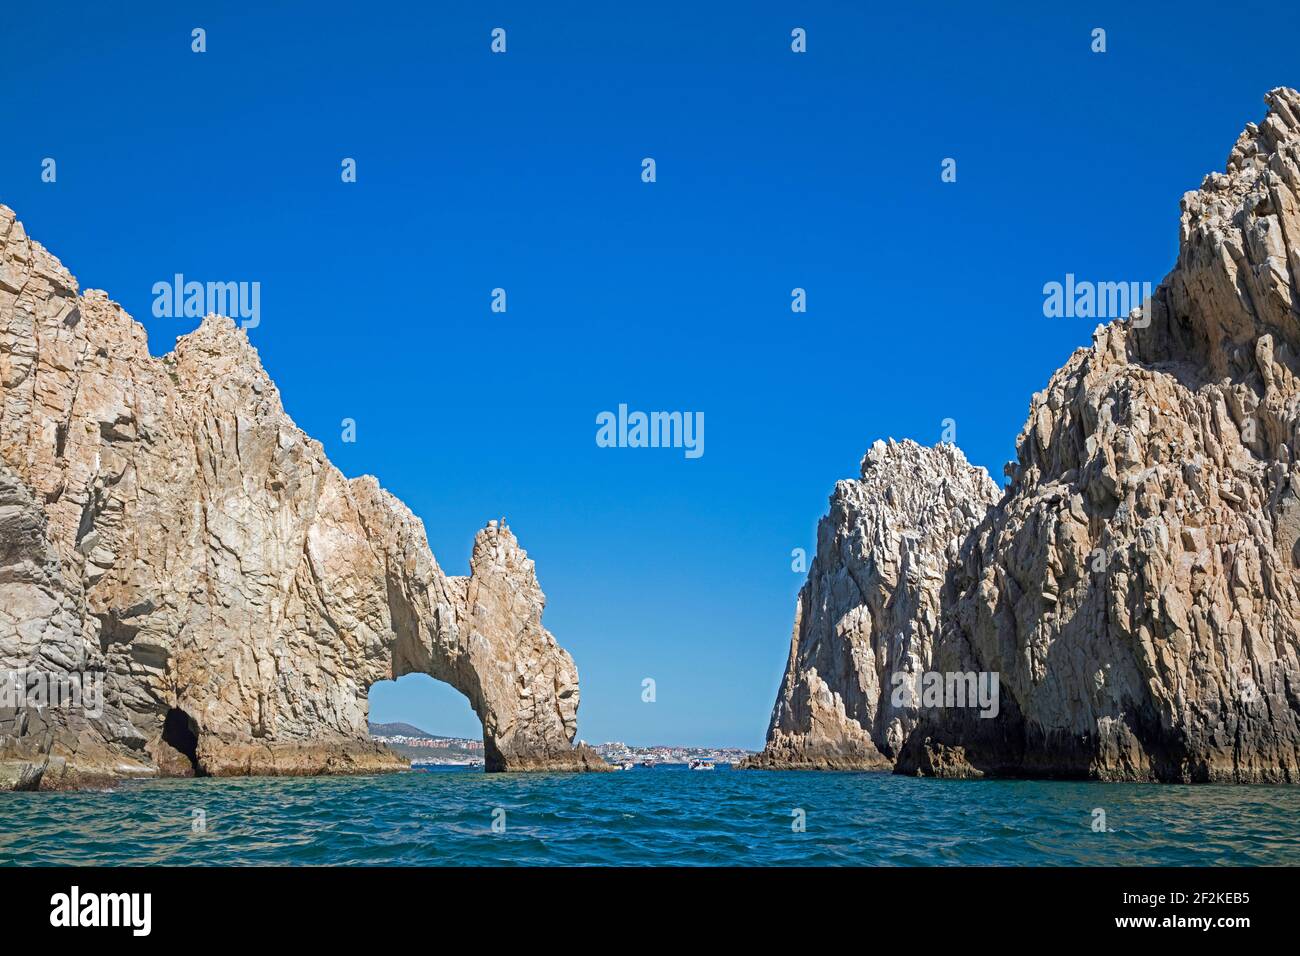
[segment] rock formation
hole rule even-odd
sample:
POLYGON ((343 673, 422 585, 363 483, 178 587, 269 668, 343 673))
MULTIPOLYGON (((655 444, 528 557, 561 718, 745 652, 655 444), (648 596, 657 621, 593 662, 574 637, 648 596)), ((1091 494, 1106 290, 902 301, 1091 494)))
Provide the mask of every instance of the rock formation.
POLYGON ((508 528, 493 521, 475 537, 469 577, 445 576, 430 552, 421 522, 371 476, 347 480, 290 420, 245 333, 228 318, 210 316, 162 359, 149 356, 144 330, 102 292, 79 293, 74 278, 0 205, 0 679, 7 672, 91 676, 103 682, 102 714, 83 708, 0 706, 0 788, 68 787, 154 774, 305 774, 395 769, 404 762, 367 738, 367 691, 374 682, 423 671, 463 691, 482 721, 488 770, 605 769, 593 751, 572 746, 579 697, 573 661, 541 623, 544 600, 532 564, 508 528))
MULTIPOLYGON (((1298 782, 1300 774, 1300 468, 1294 460, 1300 415, 1300 93, 1282 88, 1268 93, 1265 122, 1248 125, 1230 154, 1226 169, 1183 197, 1179 259, 1146 308, 1096 330, 1091 347, 1078 350, 1033 399, 1002 498, 990 508, 977 482, 951 509, 950 525, 960 526, 973 507, 982 516, 956 546, 943 549, 942 581, 906 578, 892 601, 928 609, 907 620, 879 613, 878 569, 897 563, 891 540, 836 531, 852 512, 833 504, 800 605, 800 622, 816 611, 818 623, 804 647, 798 635, 760 766, 832 765, 837 746, 863 750, 862 734, 902 772, 954 776, 1007 775, 1080 777, 1107 780, 1298 782), (897 715, 879 703, 879 677, 899 660, 899 648, 916 649, 922 669, 943 674, 996 673, 1000 679, 998 716, 985 719, 972 707, 924 706, 914 715, 897 715), (843 564, 846 577, 871 583, 850 588, 818 579, 843 564), (865 638, 864 616, 897 631, 865 638), (815 689, 816 709, 800 703, 802 685, 815 689), (927 611, 938 596, 937 626, 927 611), (837 734, 834 714, 847 714, 837 734)), ((925 542, 937 520, 905 503, 920 488, 935 502, 947 458, 925 454, 933 479, 916 481, 916 455, 893 456, 879 486, 906 488, 902 506, 885 494, 875 511, 925 542)))
POLYGON ((750 766, 844 769, 888 769, 917 720, 916 707, 895 706, 891 674, 912 671, 929 662, 939 623, 941 584, 961 542, 999 496, 985 469, 971 467, 955 446, 922 447, 912 442, 875 442, 862 461, 861 480, 840 480, 831 496, 829 513, 819 522, 816 553, 797 601, 790 656, 763 752, 746 762, 750 766))

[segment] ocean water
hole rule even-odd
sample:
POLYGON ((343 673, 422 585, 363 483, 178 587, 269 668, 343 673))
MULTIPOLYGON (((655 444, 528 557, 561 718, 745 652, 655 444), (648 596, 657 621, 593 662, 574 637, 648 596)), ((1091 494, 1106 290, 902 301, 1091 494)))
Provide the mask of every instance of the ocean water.
POLYGON ((876 773, 758 772, 655 767, 600 775, 487 775, 480 770, 436 769, 367 777, 299 778, 236 778, 135 782, 102 792, 0 793, 0 864, 741 865, 1243 865, 1300 863, 1300 787, 1139 785, 1060 782, 931 780, 876 773), (1104 810, 1107 832, 1093 832, 1096 809, 1104 810), (195 811, 203 812, 206 828, 195 832, 195 811))

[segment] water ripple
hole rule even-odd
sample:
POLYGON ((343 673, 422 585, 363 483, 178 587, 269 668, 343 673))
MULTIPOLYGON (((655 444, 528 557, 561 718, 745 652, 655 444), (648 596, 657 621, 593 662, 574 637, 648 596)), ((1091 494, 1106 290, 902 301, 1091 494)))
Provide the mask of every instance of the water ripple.
POLYGON ((661 766, 605 775, 500 775, 444 770, 355 778, 253 778, 134 782, 106 792, 0 794, 0 863, 48 864, 582 865, 1285 865, 1300 862, 1300 789, 1283 787, 1174 786, 1014 781, 942 781, 870 773, 696 772, 661 766), (1092 830, 1097 809, 1105 811, 1106 833, 1092 830), (206 816, 206 830, 194 831, 194 810, 206 816))

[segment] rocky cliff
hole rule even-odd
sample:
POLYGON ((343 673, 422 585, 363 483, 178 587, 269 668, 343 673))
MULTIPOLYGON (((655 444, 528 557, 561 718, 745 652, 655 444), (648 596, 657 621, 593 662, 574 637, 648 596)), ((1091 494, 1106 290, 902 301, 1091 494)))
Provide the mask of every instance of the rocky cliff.
POLYGON ((400 767, 402 761, 367 739, 367 691, 374 682, 422 671, 463 691, 483 723, 488 770, 603 769, 605 764, 587 748, 573 748, 579 685, 573 661, 541 623, 544 600, 531 562, 505 524, 492 522, 475 537, 469 577, 445 576, 429 550, 422 523, 371 477, 346 479, 290 420, 245 333, 228 318, 210 316, 162 359, 149 356, 143 329, 100 291, 79 292, 74 278, 0 205, 0 670, 45 678, 78 677, 103 684, 103 707, 32 706, 31 698, 0 700, 0 787, 68 787, 155 774, 287 774, 367 771, 400 767))
POLYGON ((747 761, 747 766, 840 769, 880 769, 889 768, 917 721, 917 709, 907 701, 894 705, 892 674, 915 673, 929 663, 938 632, 942 584, 960 544, 999 496, 985 470, 969 466, 961 452, 949 444, 926 449, 912 442, 876 442, 862 460, 860 480, 841 480, 831 497, 829 513, 819 522, 816 553, 798 598, 789 660, 773 714, 764 751, 747 761))
POLYGON ((864 750, 862 735, 901 772, 956 776, 1015 775, 1082 777, 1106 780, 1297 782, 1300 776, 1300 469, 1294 461, 1300 405, 1300 93, 1282 88, 1267 94, 1267 119, 1248 126, 1232 150, 1225 170, 1183 197, 1179 259, 1145 310, 1095 330, 1091 347, 1078 350, 1033 399, 1002 498, 993 505, 977 481, 951 504, 938 495, 952 453, 936 450, 889 456, 877 503, 860 509, 925 542, 937 520, 959 528, 974 510, 978 518, 951 548, 923 548, 940 577, 901 578, 893 603, 926 609, 913 616, 881 615, 871 593, 899 558, 891 539, 852 531, 852 512, 833 501, 797 617, 795 646, 759 766, 836 766, 827 752, 864 750), (920 669, 942 675, 997 675, 1000 700, 995 717, 943 697, 904 715, 881 705, 876 688, 903 648, 917 651, 920 669), (906 502, 919 491, 948 517, 920 513, 906 502), (835 585, 840 566, 848 579, 870 581, 868 588, 835 585), (805 626, 811 607, 819 624, 805 626))

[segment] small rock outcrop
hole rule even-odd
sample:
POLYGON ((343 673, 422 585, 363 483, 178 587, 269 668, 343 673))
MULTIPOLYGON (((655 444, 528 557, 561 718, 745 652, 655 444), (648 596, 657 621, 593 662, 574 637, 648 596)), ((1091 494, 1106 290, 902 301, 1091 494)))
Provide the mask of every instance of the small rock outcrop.
MULTIPOLYGON (((942 674, 997 674, 1000 699, 995 717, 969 707, 923 706, 898 748, 880 734, 879 709, 847 712, 900 772, 953 776, 1007 775, 1155 781, 1300 782, 1300 467, 1295 460, 1300 424, 1300 96, 1287 88, 1269 92, 1266 120, 1246 126, 1225 168, 1183 198, 1178 261, 1145 308, 1096 330, 1091 347, 1078 350, 1033 399, 1002 498, 946 557, 937 631, 925 669, 942 674)), ((871 614, 867 602, 832 605, 828 658, 846 652, 855 615, 871 614)), ((780 751, 787 690, 805 677, 787 674, 769 736, 769 750, 780 751)), ((855 574, 890 556, 882 545, 855 560, 855 574)), ((858 685, 834 682, 823 693, 852 700, 858 685)), ((827 566, 820 549, 837 542, 820 534, 817 568, 827 566)), ((926 589, 908 587, 909 600, 923 598, 926 589)))
POLYGON ((229 775, 358 772, 399 768, 404 761, 367 738, 367 691, 377 681, 421 671, 459 688, 482 720, 488 770, 602 770, 606 765, 587 748, 574 748, 579 681, 573 661, 541 623, 544 600, 532 563, 504 523, 492 522, 475 537, 469 577, 445 576, 430 552, 421 522, 371 476, 347 480, 290 420, 246 335, 231 319, 211 315, 160 359, 148 354, 144 330, 102 292, 79 293, 74 278, 0 205, 0 673, 100 682, 103 706, 5 706, 0 698, 0 788, 65 788, 160 773, 229 775))

